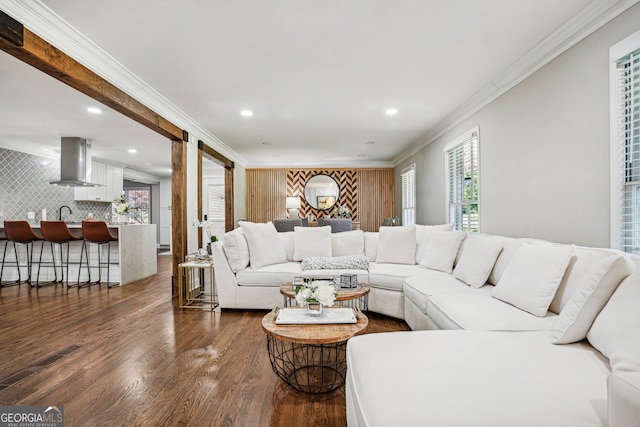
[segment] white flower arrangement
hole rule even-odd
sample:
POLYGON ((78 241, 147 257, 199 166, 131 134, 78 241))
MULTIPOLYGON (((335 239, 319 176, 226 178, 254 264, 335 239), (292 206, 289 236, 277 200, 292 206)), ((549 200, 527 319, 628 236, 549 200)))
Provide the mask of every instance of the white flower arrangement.
POLYGON ((203 228, 205 231, 208 237, 208 242, 217 242, 218 238, 214 235, 211 234, 211 230, 214 226, 215 225, 211 222, 207 221, 200 221, 196 219, 193 223, 192 225, 196 227, 203 228))
POLYGON ((129 209, 129 204, 126 199, 124 194, 119 197, 115 199, 114 200, 115 206, 115 210, 116 214, 121 215, 123 215, 129 212, 130 208, 129 209))
POLYGON ((338 205, 337 209, 336 210, 336 215, 341 218, 349 218, 353 215, 352 214, 349 208, 343 205, 338 205))
POLYGON ((311 281, 310 283, 296 284, 295 286, 297 305, 304 306, 310 303, 320 303, 324 306, 332 306, 337 296, 335 287, 325 281, 311 281))

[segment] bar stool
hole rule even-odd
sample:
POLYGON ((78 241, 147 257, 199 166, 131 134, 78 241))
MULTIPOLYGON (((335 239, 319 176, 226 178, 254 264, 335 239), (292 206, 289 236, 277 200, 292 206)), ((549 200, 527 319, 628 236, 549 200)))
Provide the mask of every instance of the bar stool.
POLYGON ((0 242, 4 243, 4 248, 1 268, 0 269, 0 287, 3 287, 8 286, 2 283, 2 278, 4 270, 4 268, 6 264, 14 266, 17 264, 14 262, 6 262, 6 250, 9 243, 9 241, 4 231, 0 231, 0 242))
POLYGON ((89 260, 89 254, 87 248, 87 243, 93 243, 98 245, 98 280, 96 283, 101 284, 101 274, 102 268, 107 268, 107 286, 112 287, 109 283, 110 261, 110 242, 118 241, 118 237, 112 235, 105 221, 82 221, 82 234, 84 238, 80 256, 80 268, 78 274, 78 283, 80 283, 80 275, 82 264, 83 254, 86 254, 87 267, 89 280, 86 284, 91 284, 91 268, 89 260), (107 262, 102 262, 102 245, 107 244, 107 262))
POLYGON ((40 230, 43 236, 45 242, 49 242, 51 251, 52 263, 43 263, 42 259, 44 244, 41 247, 36 286, 39 286, 39 281, 40 271, 43 265, 52 265, 54 269, 54 275, 55 279, 54 283, 58 282, 57 268, 54 249, 54 244, 58 245, 60 252, 60 263, 61 277, 60 284, 65 280, 65 268, 66 270, 66 283, 69 287, 68 279, 69 281, 69 242, 82 240, 82 237, 77 237, 72 234, 64 221, 40 221, 40 230), (63 247, 66 243, 66 261, 63 255, 63 247))
MULTIPOLYGON (((37 241, 43 241, 42 237, 36 235, 27 221, 10 221, 4 220, 4 227, 6 235, 9 242, 12 242, 13 246, 18 274, 18 283, 21 283, 21 275, 20 268, 25 266, 19 264, 18 251, 17 253, 16 243, 24 244, 26 248, 27 256, 28 277, 27 281, 32 287, 31 280, 31 276, 33 260, 33 243, 37 241)), ((6 245, 5 247, 5 258, 6 256, 6 245)))

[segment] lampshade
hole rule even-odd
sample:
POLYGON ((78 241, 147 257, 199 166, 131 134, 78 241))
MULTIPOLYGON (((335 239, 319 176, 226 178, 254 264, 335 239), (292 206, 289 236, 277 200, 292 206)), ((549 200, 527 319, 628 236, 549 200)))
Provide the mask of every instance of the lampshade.
POLYGON ((287 197, 286 200, 286 208, 289 209, 299 209, 301 206, 301 202, 299 197, 287 197))

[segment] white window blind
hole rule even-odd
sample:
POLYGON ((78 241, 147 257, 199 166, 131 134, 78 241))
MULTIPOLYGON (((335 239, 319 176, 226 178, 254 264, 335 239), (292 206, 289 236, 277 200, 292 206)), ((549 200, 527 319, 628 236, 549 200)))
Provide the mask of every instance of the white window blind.
POLYGON ((618 210, 619 232, 619 248, 623 251, 636 254, 640 252, 640 49, 624 56, 616 61, 617 83, 618 87, 617 94, 617 136, 618 188, 620 193, 618 210))
POLYGON ((213 221, 224 221, 225 214, 224 185, 208 185, 208 220, 213 221))
POLYGON ((454 224, 454 230, 479 232, 479 191, 478 144, 478 128, 458 139, 451 145, 445 148, 447 183, 447 205, 449 222, 454 224))
POLYGON ((403 170, 401 174, 402 182, 402 225, 415 225, 416 196, 415 175, 415 163, 409 167, 403 170))

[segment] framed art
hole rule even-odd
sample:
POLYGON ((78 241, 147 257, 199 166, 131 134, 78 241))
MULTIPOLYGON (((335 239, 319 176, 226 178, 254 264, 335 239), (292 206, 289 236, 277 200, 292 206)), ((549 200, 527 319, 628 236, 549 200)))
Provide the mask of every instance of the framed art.
POLYGON ((333 196, 317 196, 317 209, 327 209, 331 207, 335 204, 336 200, 337 199, 333 196))

